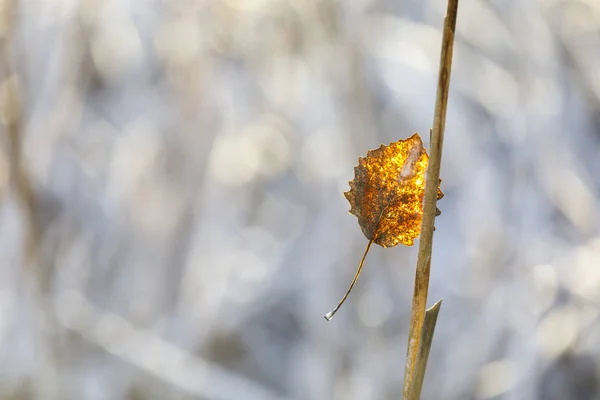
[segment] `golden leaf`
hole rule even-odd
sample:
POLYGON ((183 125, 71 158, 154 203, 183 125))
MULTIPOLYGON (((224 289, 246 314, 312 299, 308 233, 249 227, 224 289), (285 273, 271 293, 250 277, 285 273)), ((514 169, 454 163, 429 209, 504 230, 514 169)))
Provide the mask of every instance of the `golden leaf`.
MULTIPOLYGON (((410 247, 420 234, 423 211, 423 200, 425 189, 425 174, 428 164, 428 156, 419 135, 416 133, 409 138, 390 143, 388 146, 382 145, 377 149, 368 151, 366 158, 359 158, 359 164, 355 169, 355 179, 349 182, 351 190, 344 193, 351 206, 350 213, 356 216, 363 232, 369 241, 356 274, 346 294, 335 309, 324 317, 329 320, 346 299, 357 280, 370 247, 373 242, 383 247, 392 247, 401 243, 410 247)), ((438 186, 438 199, 442 198, 443 194, 438 186)), ((439 215, 438 209, 435 215, 439 215)))
MULTIPOLYGON (((378 149, 367 151, 367 158, 359 158, 359 164, 355 169, 355 179, 350 182, 351 190, 344 193, 351 206, 350 213, 356 216, 363 232, 368 239, 383 247, 393 247, 400 243, 411 246, 420 233, 423 209, 423 199, 425 187, 425 174, 428 163, 428 157, 419 134, 415 133, 411 138, 391 143, 387 146, 381 145, 378 149)), ((444 195, 438 189, 438 198, 444 195)))

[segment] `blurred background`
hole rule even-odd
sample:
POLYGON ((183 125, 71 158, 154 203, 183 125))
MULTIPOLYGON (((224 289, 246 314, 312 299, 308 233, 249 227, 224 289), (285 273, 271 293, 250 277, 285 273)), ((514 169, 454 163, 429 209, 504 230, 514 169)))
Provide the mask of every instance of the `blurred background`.
MULTIPOLYGON (((343 196, 359 156, 376 147, 420 132, 427 145, 433 112, 445 1, 390 0, 3 0, 0 11, 0 399, 87 400, 259 400, 400 399, 417 247, 371 248, 362 276, 347 303, 329 324, 322 318, 344 294, 367 243, 343 196)), ((600 400, 600 2, 594 0, 548 0, 494 1, 460 0, 442 172, 442 215, 437 218, 429 304, 443 297, 422 399, 600 400)))

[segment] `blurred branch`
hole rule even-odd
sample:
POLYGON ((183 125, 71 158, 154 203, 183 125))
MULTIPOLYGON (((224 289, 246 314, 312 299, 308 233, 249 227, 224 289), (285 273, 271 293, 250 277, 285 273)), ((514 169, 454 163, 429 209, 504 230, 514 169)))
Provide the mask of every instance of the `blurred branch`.
POLYGON ((57 375, 58 371, 56 359, 57 351, 53 337, 56 326, 54 315, 45 298, 49 288, 50 276, 48 269, 41 266, 40 253, 42 234, 39 212, 36 202, 33 184, 23 154, 23 146, 24 134, 21 107, 21 82, 16 65, 15 44, 16 23, 19 19, 19 2, 15 0, 6 2, 0 13, 0 18, 5 25, 0 37, 0 102, 0 117, 7 138, 9 155, 10 185, 14 189, 16 200, 21 210, 25 233, 22 257, 22 264, 30 298, 35 329, 35 334, 33 342, 36 353, 36 362, 32 377, 36 398, 42 397, 50 400, 60 398, 57 375))
POLYGON ((292 400, 234 372, 222 368, 190 353, 166 341, 149 330, 141 330, 120 316, 102 310, 93 304, 78 291, 70 290, 60 293, 54 306, 59 322, 66 328, 78 333, 91 342, 117 357, 196 397, 218 400, 235 400, 239 399, 258 400, 292 400))
POLYGON ((27 229, 27 236, 24 248, 24 263, 30 266, 35 263, 41 242, 41 230, 35 202, 33 187, 28 170, 23 160, 23 135, 21 109, 21 100, 19 94, 20 81, 14 65, 13 43, 14 35, 14 23, 17 19, 17 9, 18 5, 17 1, 9 2, 4 10, 4 19, 8 25, 0 41, 0 60, 2 72, 2 102, 1 106, 2 122, 8 139, 9 153, 10 180, 15 190, 16 197, 23 214, 27 229))
POLYGON ((425 188, 423 217, 415 280, 406 362, 405 369, 403 395, 404 399, 419 398, 411 395, 414 389, 413 383, 417 357, 421 339, 421 332, 424 321, 428 291, 434 226, 437 204, 437 193, 439 181, 444 133, 450 80, 452 59, 458 4, 458 0, 449 0, 444 24, 437 91, 433 127, 430 146, 430 156, 425 188))

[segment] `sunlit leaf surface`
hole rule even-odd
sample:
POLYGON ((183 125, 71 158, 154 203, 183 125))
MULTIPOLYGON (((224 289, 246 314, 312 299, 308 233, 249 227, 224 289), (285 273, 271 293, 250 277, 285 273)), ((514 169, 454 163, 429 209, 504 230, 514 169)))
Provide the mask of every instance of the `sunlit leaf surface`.
MULTIPOLYGON (((384 247, 392 247, 401 243, 410 247, 420 233, 423 210, 423 199, 425 187, 425 174, 428 163, 428 156, 419 135, 416 133, 409 138, 381 146, 377 149, 368 151, 366 158, 359 158, 359 164, 355 169, 355 178, 350 183, 351 190, 344 193, 351 206, 350 213, 356 216, 363 232, 368 239, 384 247)), ((444 195, 438 189, 438 198, 444 195)))

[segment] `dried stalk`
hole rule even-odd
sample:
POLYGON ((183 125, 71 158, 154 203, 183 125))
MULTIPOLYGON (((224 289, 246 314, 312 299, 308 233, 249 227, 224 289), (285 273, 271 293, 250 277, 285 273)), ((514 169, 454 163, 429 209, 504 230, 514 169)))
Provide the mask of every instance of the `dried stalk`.
POLYGON ((422 328, 420 342, 413 374, 408 400, 419 400, 430 350, 437 320, 442 301, 441 299, 426 311, 422 328))
POLYGON ((437 191, 439 180, 448 97, 453 49, 458 5, 458 0, 449 0, 444 24, 434 118, 430 147, 430 156, 425 188, 423 217, 415 280, 407 353, 405 368, 403 395, 403 399, 419 398, 409 396, 412 390, 417 356, 420 345, 422 328, 425 315, 429 281, 435 214, 436 216, 437 191))

